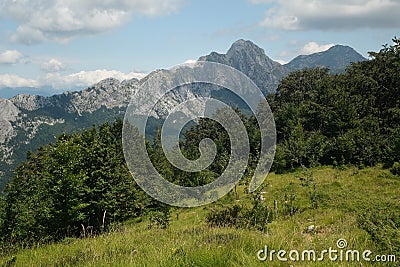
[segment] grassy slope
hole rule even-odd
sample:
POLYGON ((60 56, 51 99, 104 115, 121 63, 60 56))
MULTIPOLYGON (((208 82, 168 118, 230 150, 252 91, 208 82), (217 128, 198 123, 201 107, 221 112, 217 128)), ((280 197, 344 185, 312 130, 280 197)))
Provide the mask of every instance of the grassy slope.
POLYGON ((347 240, 349 249, 378 251, 379 249, 368 233, 358 227, 357 218, 362 210, 390 206, 400 208, 400 178, 389 175, 388 171, 377 168, 369 168, 359 171, 355 169, 340 170, 325 167, 312 170, 317 186, 317 191, 321 197, 319 209, 312 209, 308 195, 308 188, 301 186, 298 177, 301 172, 279 175, 269 174, 264 188, 267 203, 273 206, 273 200, 277 199, 281 210, 285 194, 296 194, 296 204, 302 209, 292 217, 279 216, 269 227, 266 233, 228 228, 210 228, 205 223, 205 215, 213 209, 237 203, 249 205, 251 196, 244 194, 244 187, 239 187, 240 200, 236 201, 232 196, 228 196, 216 203, 205 207, 189 209, 180 209, 173 212, 171 224, 167 230, 155 229, 147 230, 147 220, 137 223, 132 222, 107 235, 86 239, 69 239, 64 242, 21 251, 14 256, 7 256, 0 260, 0 265, 14 258, 16 266, 188 266, 291 266, 361 266, 355 263, 342 264, 326 262, 312 264, 306 263, 259 262, 255 254, 266 245, 272 249, 298 250, 309 249, 322 250, 331 247, 336 248, 337 239, 343 238, 347 240), (315 231, 309 234, 306 230, 309 225, 315 225, 315 231))

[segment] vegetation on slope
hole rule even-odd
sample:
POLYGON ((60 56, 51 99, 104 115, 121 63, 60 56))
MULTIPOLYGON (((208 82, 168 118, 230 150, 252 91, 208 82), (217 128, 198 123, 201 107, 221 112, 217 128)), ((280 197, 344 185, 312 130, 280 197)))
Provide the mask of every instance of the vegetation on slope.
MULTIPOLYGON (((362 251, 366 249, 373 251, 374 255, 396 255, 400 257, 399 243, 400 233, 398 229, 400 223, 393 220, 400 217, 398 189, 400 185, 400 178, 390 174, 388 170, 377 167, 360 170, 354 167, 343 170, 325 167, 311 169, 305 172, 301 170, 284 174, 269 174, 264 189, 265 201, 261 204, 273 208, 274 199, 278 201, 278 214, 264 231, 238 227, 218 227, 207 224, 207 216, 236 205, 251 208, 253 204, 253 196, 246 193, 246 186, 238 187, 238 199, 233 192, 219 201, 205 208, 175 209, 171 212, 170 224, 167 229, 154 228, 149 229, 149 220, 147 215, 141 220, 131 220, 115 228, 110 232, 84 239, 76 238, 66 238, 62 242, 26 249, 3 257, 0 261, 4 264, 14 260, 16 266, 284 266, 275 258, 274 262, 260 262, 257 258, 257 252, 267 246, 271 249, 299 250, 312 249, 319 251, 331 247, 335 248, 338 239, 347 239, 348 248, 362 251), (318 208, 313 207, 309 194, 310 188, 304 185, 303 178, 311 174, 315 182, 318 195, 318 208), (299 208, 291 216, 285 208, 285 199, 286 195, 295 195, 295 200, 290 204, 299 208), (384 209, 386 215, 380 218, 379 224, 374 224, 373 217, 378 217, 383 214, 384 209), (389 219, 389 214, 397 216, 389 219), (307 230, 314 225, 313 230, 307 230)), ((325 261, 311 264, 307 262, 288 262, 285 266, 292 264, 296 266, 338 266, 338 262, 325 261)), ((360 266, 354 262, 342 262, 340 266, 360 266)), ((395 266, 392 262, 378 266, 395 266)), ((367 263, 363 262, 364 266, 374 266, 367 263)))
POLYGON ((270 104, 274 113, 278 135, 278 148, 276 160, 276 167, 281 169, 301 166, 353 164, 360 166, 373 166, 378 163, 384 163, 390 166, 400 160, 400 40, 394 38, 394 46, 386 46, 378 53, 371 53, 374 59, 351 65, 346 74, 336 75, 330 75, 326 69, 307 69, 302 71, 294 72, 281 82, 277 94, 270 96, 270 104))
MULTIPOLYGON (((399 255, 400 241, 399 198, 398 194, 400 166, 400 40, 394 39, 393 46, 385 46, 379 53, 372 53, 373 59, 352 65, 345 74, 333 75, 324 69, 307 69, 293 73, 282 81, 276 94, 268 97, 275 116, 278 136, 277 152, 273 171, 280 173, 299 168, 305 172, 269 176, 264 188, 266 196, 243 193, 259 154, 259 131, 255 117, 240 115, 247 129, 251 147, 248 169, 238 196, 234 193, 217 203, 203 209, 175 210, 172 217, 168 207, 149 198, 137 185, 128 171, 122 152, 121 138, 122 122, 118 120, 112 125, 107 124, 78 133, 61 135, 54 144, 50 144, 29 155, 27 161, 19 165, 0 202, 0 243, 6 256, 20 247, 62 241, 71 244, 50 245, 31 250, 22 251, 9 261, 33 265, 50 260, 49 255, 60 265, 71 265, 126 264, 139 265, 157 263, 165 266, 216 265, 257 265, 257 260, 254 254, 266 244, 275 248, 305 248, 314 244, 318 249, 330 247, 340 237, 346 238, 353 247, 368 248, 377 252, 399 255), (154 250, 157 236, 161 240, 159 250, 166 255, 149 256, 154 250), (119 223, 131 220, 131 225, 114 232, 119 223), (182 244, 171 253, 168 240, 182 244), (391 172, 377 168, 357 169, 379 165, 390 168, 391 172), (73 238, 95 236, 89 240, 79 240, 73 238), (336 168, 316 168, 322 165, 330 165, 336 168), (311 222, 314 227, 309 231, 304 230, 311 222), (56 255, 60 248, 69 252, 56 255), (108 241, 114 249, 108 246, 103 243, 108 241), (347 166, 356 166, 342 172, 347 166), (273 207, 276 199, 278 210, 273 207), (198 214, 194 223, 193 214, 198 214), (144 230, 147 226, 154 230, 144 230)), ((159 131, 148 145, 149 154, 156 168, 170 181, 185 186, 203 185, 215 179, 226 168, 230 151, 229 138, 220 125, 212 120, 203 119, 186 132, 181 147, 184 155, 193 160, 199 156, 198 145, 203 138, 211 138, 217 146, 218 155, 210 167, 199 173, 186 173, 173 167, 161 151, 159 131)))

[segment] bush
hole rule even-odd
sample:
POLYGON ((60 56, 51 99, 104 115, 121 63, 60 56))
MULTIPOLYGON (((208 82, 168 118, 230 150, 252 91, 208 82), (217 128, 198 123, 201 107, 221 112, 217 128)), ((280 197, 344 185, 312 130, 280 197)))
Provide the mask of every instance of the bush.
POLYGON ((150 214, 148 228, 150 229, 154 228, 165 229, 169 226, 171 214, 170 215, 170 210, 169 206, 165 205, 161 205, 161 207, 156 210, 151 211, 150 214))
POLYGON ((208 224, 211 226, 216 227, 232 227, 236 226, 241 216, 241 213, 243 209, 242 207, 238 205, 234 205, 234 206, 226 208, 226 209, 215 211, 213 211, 207 215, 206 219, 208 224))
POLYGON ((242 228, 253 229, 264 232, 267 228, 268 223, 272 222, 273 220, 273 211, 268 207, 259 203, 260 204, 256 205, 251 209, 243 212, 243 216, 239 222, 242 223, 238 226, 242 228))
POLYGON ((399 162, 395 162, 390 170, 390 172, 394 175, 400 175, 400 164, 399 162))
POLYGON ((273 222, 273 211, 268 207, 261 202, 257 195, 255 195, 254 198, 253 208, 248 208, 237 205, 221 210, 212 212, 208 214, 206 218, 207 222, 210 226, 217 227, 232 227, 246 229, 254 229, 262 232, 266 230, 268 223, 273 222))

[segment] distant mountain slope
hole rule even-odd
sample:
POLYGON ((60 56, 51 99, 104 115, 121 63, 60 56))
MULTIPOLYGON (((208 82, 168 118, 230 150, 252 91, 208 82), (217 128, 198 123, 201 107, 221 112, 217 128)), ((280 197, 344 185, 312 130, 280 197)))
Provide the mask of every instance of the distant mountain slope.
POLYGON ((357 52, 352 48, 348 46, 336 45, 325 51, 309 55, 300 55, 284 66, 290 70, 300 70, 306 68, 326 67, 330 69, 334 73, 343 72, 347 66, 354 62, 358 62, 366 60, 362 55, 357 52))
POLYGON ((104 106, 108 108, 121 107, 125 107, 128 103, 133 89, 138 85, 139 81, 135 79, 121 82, 112 78, 104 80, 85 90, 72 92, 66 92, 62 94, 50 96, 49 97, 33 95, 19 95, 10 99, 11 102, 20 109, 26 111, 32 111, 54 109, 58 109, 62 112, 69 113, 75 113, 80 114, 84 112, 92 113, 101 107, 104 106))
POLYGON ((123 117, 126 108, 133 92, 138 85, 139 81, 135 79, 122 82, 111 78, 102 81, 92 87, 82 91, 68 92, 58 95, 48 97, 27 95, 19 95, 8 100, 0 99, 0 156, 1 160, 0 165, 0 192, 5 181, 4 177, 9 177, 14 167, 20 162, 26 158, 27 151, 35 151, 39 147, 55 140, 54 137, 66 132, 72 132, 85 128, 89 128, 96 124, 101 124, 107 121, 111 121, 118 117, 123 117))

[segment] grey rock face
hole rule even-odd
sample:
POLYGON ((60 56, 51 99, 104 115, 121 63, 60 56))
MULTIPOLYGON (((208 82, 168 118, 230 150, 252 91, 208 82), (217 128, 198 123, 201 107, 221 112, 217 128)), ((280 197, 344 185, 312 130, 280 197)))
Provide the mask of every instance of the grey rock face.
POLYGON ((18 115, 20 112, 18 108, 9 100, 5 99, 0 99, 0 144, 3 144, 7 139, 11 138, 14 134, 14 130, 12 125, 11 122, 13 122, 17 119, 18 115))
POLYGON ((11 98, 11 102, 18 107, 27 111, 31 111, 39 109, 51 104, 52 103, 46 103, 49 102, 46 97, 31 95, 21 94, 11 98))
POLYGON ((25 95, 18 95, 10 100, 13 104, 23 110, 32 111, 49 108, 58 108, 63 110, 68 113, 76 113, 80 114, 84 112, 92 113, 103 106, 107 108, 122 107, 126 107, 129 102, 132 93, 133 93, 139 82, 138 80, 134 79, 120 83, 119 81, 113 78, 108 78, 83 91, 70 92, 66 92, 60 95, 56 95, 48 97, 25 95))
POLYGON ((19 110, 10 100, 4 99, 0 99, 0 118, 1 120, 14 121, 17 117, 20 111, 19 110))

